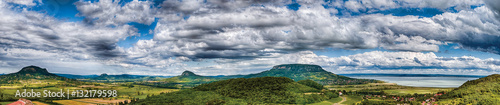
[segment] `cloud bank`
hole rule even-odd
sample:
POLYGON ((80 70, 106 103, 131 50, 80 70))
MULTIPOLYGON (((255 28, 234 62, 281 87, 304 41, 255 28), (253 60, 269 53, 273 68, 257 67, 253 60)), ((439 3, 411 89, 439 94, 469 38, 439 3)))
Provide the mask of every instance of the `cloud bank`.
POLYGON ((240 74, 257 73, 261 71, 270 69, 274 65, 294 63, 307 64, 316 64, 321 66, 327 70, 336 73, 415 73, 417 74, 451 72, 447 74, 465 74, 463 73, 483 75, 498 72, 500 69, 500 60, 496 59, 480 59, 472 56, 452 57, 441 57, 437 56, 432 52, 425 53, 417 52, 398 52, 376 51, 338 57, 332 57, 317 55, 310 51, 302 51, 300 52, 285 54, 277 54, 268 58, 260 58, 252 60, 239 61, 231 60, 218 60, 216 65, 205 67, 193 67, 193 69, 203 74, 211 74, 220 70, 231 71, 224 73, 231 74, 240 74), (232 67, 236 67, 243 68, 234 70, 232 67))
POLYGON ((17 7, 13 4, 32 6, 43 5, 40 1, 0 1, 0 48, 1 64, 6 67, 18 67, 29 61, 52 62, 85 62, 105 68, 116 69, 125 68, 125 72, 131 72, 138 69, 154 71, 166 71, 173 73, 187 69, 201 70, 208 67, 204 72, 208 74, 224 71, 234 71, 232 74, 253 72, 271 64, 296 63, 318 64, 340 72, 354 72, 403 69, 418 72, 417 70, 443 72, 450 70, 469 72, 476 70, 487 72, 498 72, 498 61, 494 59, 482 59, 471 57, 442 58, 428 52, 440 52, 439 46, 455 43, 462 49, 500 54, 500 10, 497 2, 493 0, 431 0, 330 0, 325 1, 305 0, 290 1, 286 0, 252 0, 248 1, 200 0, 177 1, 179 0, 147 1, 132 0, 128 2, 118 0, 80 1, 73 3, 78 11, 76 17, 84 17, 83 21, 75 22, 62 21, 47 14, 31 10, 27 7, 17 7), (117 43, 131 36, 139 36, 139 29, 128 24, 133 23, 151 25, 157 21, 151 33, 154 37, 150 39, 137 41, 132 48, 122 48, 117 43), (327 48, 353 50, 378 48, 396 52, 373 52, 341 57, 318 56, 310 51, 329 49, 327 48), (398 15, 383 13, 397 10, 406 10, 410 11, 431 8, 441 12, 430 16, 408 15, 398 15), (227 68, 241 67, 256 68, 244 71, 232 70, 224 70, 223 65, 239 65, 227 68), (212 65, 196 66, 188 62, 214 61, 212 65), (253 64, 252 62, 269 59, 270 64, 253 64))

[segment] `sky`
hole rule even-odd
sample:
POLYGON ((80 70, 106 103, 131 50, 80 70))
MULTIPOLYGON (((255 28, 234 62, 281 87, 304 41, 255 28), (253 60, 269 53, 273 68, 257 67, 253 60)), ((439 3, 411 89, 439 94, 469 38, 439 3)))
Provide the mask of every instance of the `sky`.
POLYGON ((180 75, 185 69, 201 75, 228 75, 256 73, 270 69, 273 65, 298 63, 320 65, 326 70, 338 74, 361 73, 447 74, 482 75, 500 73, 500 3, 496 0, 243 0, 92 0, 0 0, 0 73, 13 73, 26 66, 35 65, 44 68, 53 73, 88 75, 105 73, 112 74, 157 75, 169 76, 180 75))

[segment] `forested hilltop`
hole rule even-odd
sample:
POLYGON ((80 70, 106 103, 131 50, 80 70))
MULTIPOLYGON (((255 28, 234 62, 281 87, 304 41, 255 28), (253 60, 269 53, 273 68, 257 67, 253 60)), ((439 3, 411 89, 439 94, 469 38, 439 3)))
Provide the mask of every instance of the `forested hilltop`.
POLYGON ((35 66, 28 66, 21 69, 21 70, 15 73, 14 73, 3 75, 0 76, 0 83, 3 84, 28 84, 32 82, 40 82, 37 80, 54 81, 63 81, 67 83, 78 83, 80 82, 74 79, 71 79, 59 76, 48 72, 46 69, 35 66))
POLYGON ((241 78, 225 80, 200 85, 190 89, 182 90, 178 92, 170 93, 165 93, 158 95, 148 97, 148 98, 131 103, 134 105, 149 105, 154 104, 181 105, 199 105, 203 104, 212 105, 227 104, 231 105, 256 104, 303 104, 319 102, 325 100, 338 97, 337 93, 326 91, 322 91, 324 88, 319 84, 313 81, 303 80, 298 82, 286 77, 259 77, 255 78, 241 78), (306 95, 307 92, 313 92, 317 93, 324 92, 320 94, 314 94, 306 95))
POLYGON ((198 75, 190 71, 184 71, 181 75, 170 78, 168 78, 158 81, 153 82, 149 81, 141 82, 136 82, 136 84, 152 86, 170 88, 190 88, 204 83, 208 83, 221 80, 225 80, 235 78, 244 78, 267 77, 286 77, 291 79, 295 81, 306 80, 312 80, 319 83, 323 85, 351 85, 373 83, 381 83, 382 81, 375 80, 371 79, 359 79, 351 78, 344 76, 334 74, 325 70, 321 67, 317 65, 299 64, 284 64, 275 66, 271 69, 259 73, 246 75, 239 75, 217 76, 204 76, 198 75))
POLYGON ((307 79, 315 81, 323 85, 350 85, 361 84, 372 83, 383 82, 381 81, 370 79, 357 79, 339 75, 329 72, 325 70, 320 66, 316 65, 300 64, 285 64, 283 65, 279 65, 275 66, 270 70, 264 71, 260 73, 247 75, 243 78, 264 77, 269 77, 267 76, 276 77, 287 77, 292 79, 296 81, 303 80, 307 80, 307 79))

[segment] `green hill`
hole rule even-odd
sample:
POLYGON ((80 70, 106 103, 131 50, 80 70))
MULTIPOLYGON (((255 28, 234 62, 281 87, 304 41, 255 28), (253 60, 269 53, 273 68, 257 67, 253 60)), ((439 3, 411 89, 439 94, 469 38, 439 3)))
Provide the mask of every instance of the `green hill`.
POLYGON ((179 76, 184 77, 200 77, 200 76, 190 71, 185 71, 179 76))
POLYGON ((328 99, 327 97, 321 94, 312 94, 306 95, 305 92, 320 92, 320 90, 300 84, 289 78, 283 77, 259 77, 257 78, 240 78, 218 81, 197 86, 191 89, 183 90, 178 92, 163 94, 152 96, 132 104, 139 105, 146 104, 181 105, 183 104, 188 105, 196 105, 205 104, 209 105, 224 104, 234 105, 247 104, 267 104, 271 103, 278 104, 302 104, 318 102, 328 99))
POLYGON ((337 85, 358 84, 365 84, 367 83, 382 82, 380 81, 368 79, 359 79, 351 78, 344 76, 334 74, 325 70, 321 67, 317 65, 297 64, 285 64, 283 65, 279 65, 275 66, 270 70, 255 74, 251 74, 244 77, 244 78, 265 77, 269 76, 274 77, 287 77, 292 79, 296 81, 305 80, 309 79, 324 85, 330 85, 332 84, 337 85))
POLYGON ((488 105, 492 105, 500 103, 500 75, 498 74, 494 74, 486 77, 481 78, 474 80, 468 81, 459 87, 447 93, 440 97, 439 97, 441 101, 438 102, 441 104, 459 104, 488 105))
POLYGON ((15 73, 14 73, 3 75, 0 76, 0 84, 29 84, 33 82, 41 81, 46 80, 57 80, 69 82, 79 82, 76 80, 67 78, 56 75, 48 72, 46 69, 35 66, 28 66, 21 69, 21 70, 15 73))
POLYGON ((181 75, 169 78, 163 79, 156 81, 149 81, 135 82, 136 84, 152 86, 158 87, 171 88, 191 88, 198 85, 205 83, 209 83, 214 81, 225 80, 233 77, 222 76, 218 77, 202 76, 196 74, 190 71, 184 71, 181 75))
POLYGON ((56 75, 72 79, 88 79, 97 77, 100 75, 82 75, 68 74, 56 74, 56 75))
POLYGON ((184 71, 180 76, 176 76, 171 78, 168 78, 161 81, 164 81, 174 83, 183 83, 194 84, 198 84, 205 83, 213 81, 219 80, 221 79, 218 79, 210 77, 197 75, 190 71, 184 71))
POLYGON ((216 76, 204 76, 198 75, 190 71, 184 71, 181 75, 153 82, 151 81, 140 82, 136 82, 136 84, 146 85, 159 87, 172 88, 190 88, 204 83, 208 83, 221 80, 225 80, 235 78, 244 78, 267 77, 286 77, 290 78, 295 81, 306 80, 312 80, 319 83, 323 85, 332 85, 332 84, 336 85, 359 84, 364 84, 369 83, 380 82, 382 81, 367 79, 356 79, 334 74, 323 69, 317 65, 295 64, 286 64, 282 65, 275 66, 270 70, 264 71, 260 73, 255 74, 243 75, 216 76))
POLYGON ((160 80, 165 78, 149 76, 137 75, 124 74, 118 75, 114 75, 102 74, 98 76, 93 78, 88 79, 84 79, 84 81, 99 82, 128 82, 145 81, 155 81, 160 80))
POLYGON ((168 78, 161 81, 163 81, 171 83, 178 83, 195 84, 199 84, 206 83, 214 81, 222 80, 224 78, 220 77, 214 77, 202 76, 192 73, 194 72, 188 71, 184 71, 181 75, 170 78, 168 78))

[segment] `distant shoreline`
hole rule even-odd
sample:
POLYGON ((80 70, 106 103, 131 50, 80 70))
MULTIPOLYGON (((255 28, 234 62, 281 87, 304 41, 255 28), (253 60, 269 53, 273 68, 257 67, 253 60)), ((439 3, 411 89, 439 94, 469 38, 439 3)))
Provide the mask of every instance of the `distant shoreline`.
POLYGON ((398 74, 380 73, 354 73, 352 74, 337 74, 340 75, 349 77, 352 76, 382 76, 399 77, 463 77, 480 78, 488 76, 486 75, 457 75, 439 74, 398 74))
POLYGON ((486 76, 474 75, 457 75, 435 74, 384 74, 380 73, 380 74, 376 73, 372 74, 366 73, 360 73, 358 74, 337 74, 340 75, 345 76, 353 78, 364 79, 372 79, 384 81, 388 83, 395 83, 399 85, 405 86, 420 87, 430 87, 449 88, 455 88, 460 86, 467 81, 485 77, 486 76))

